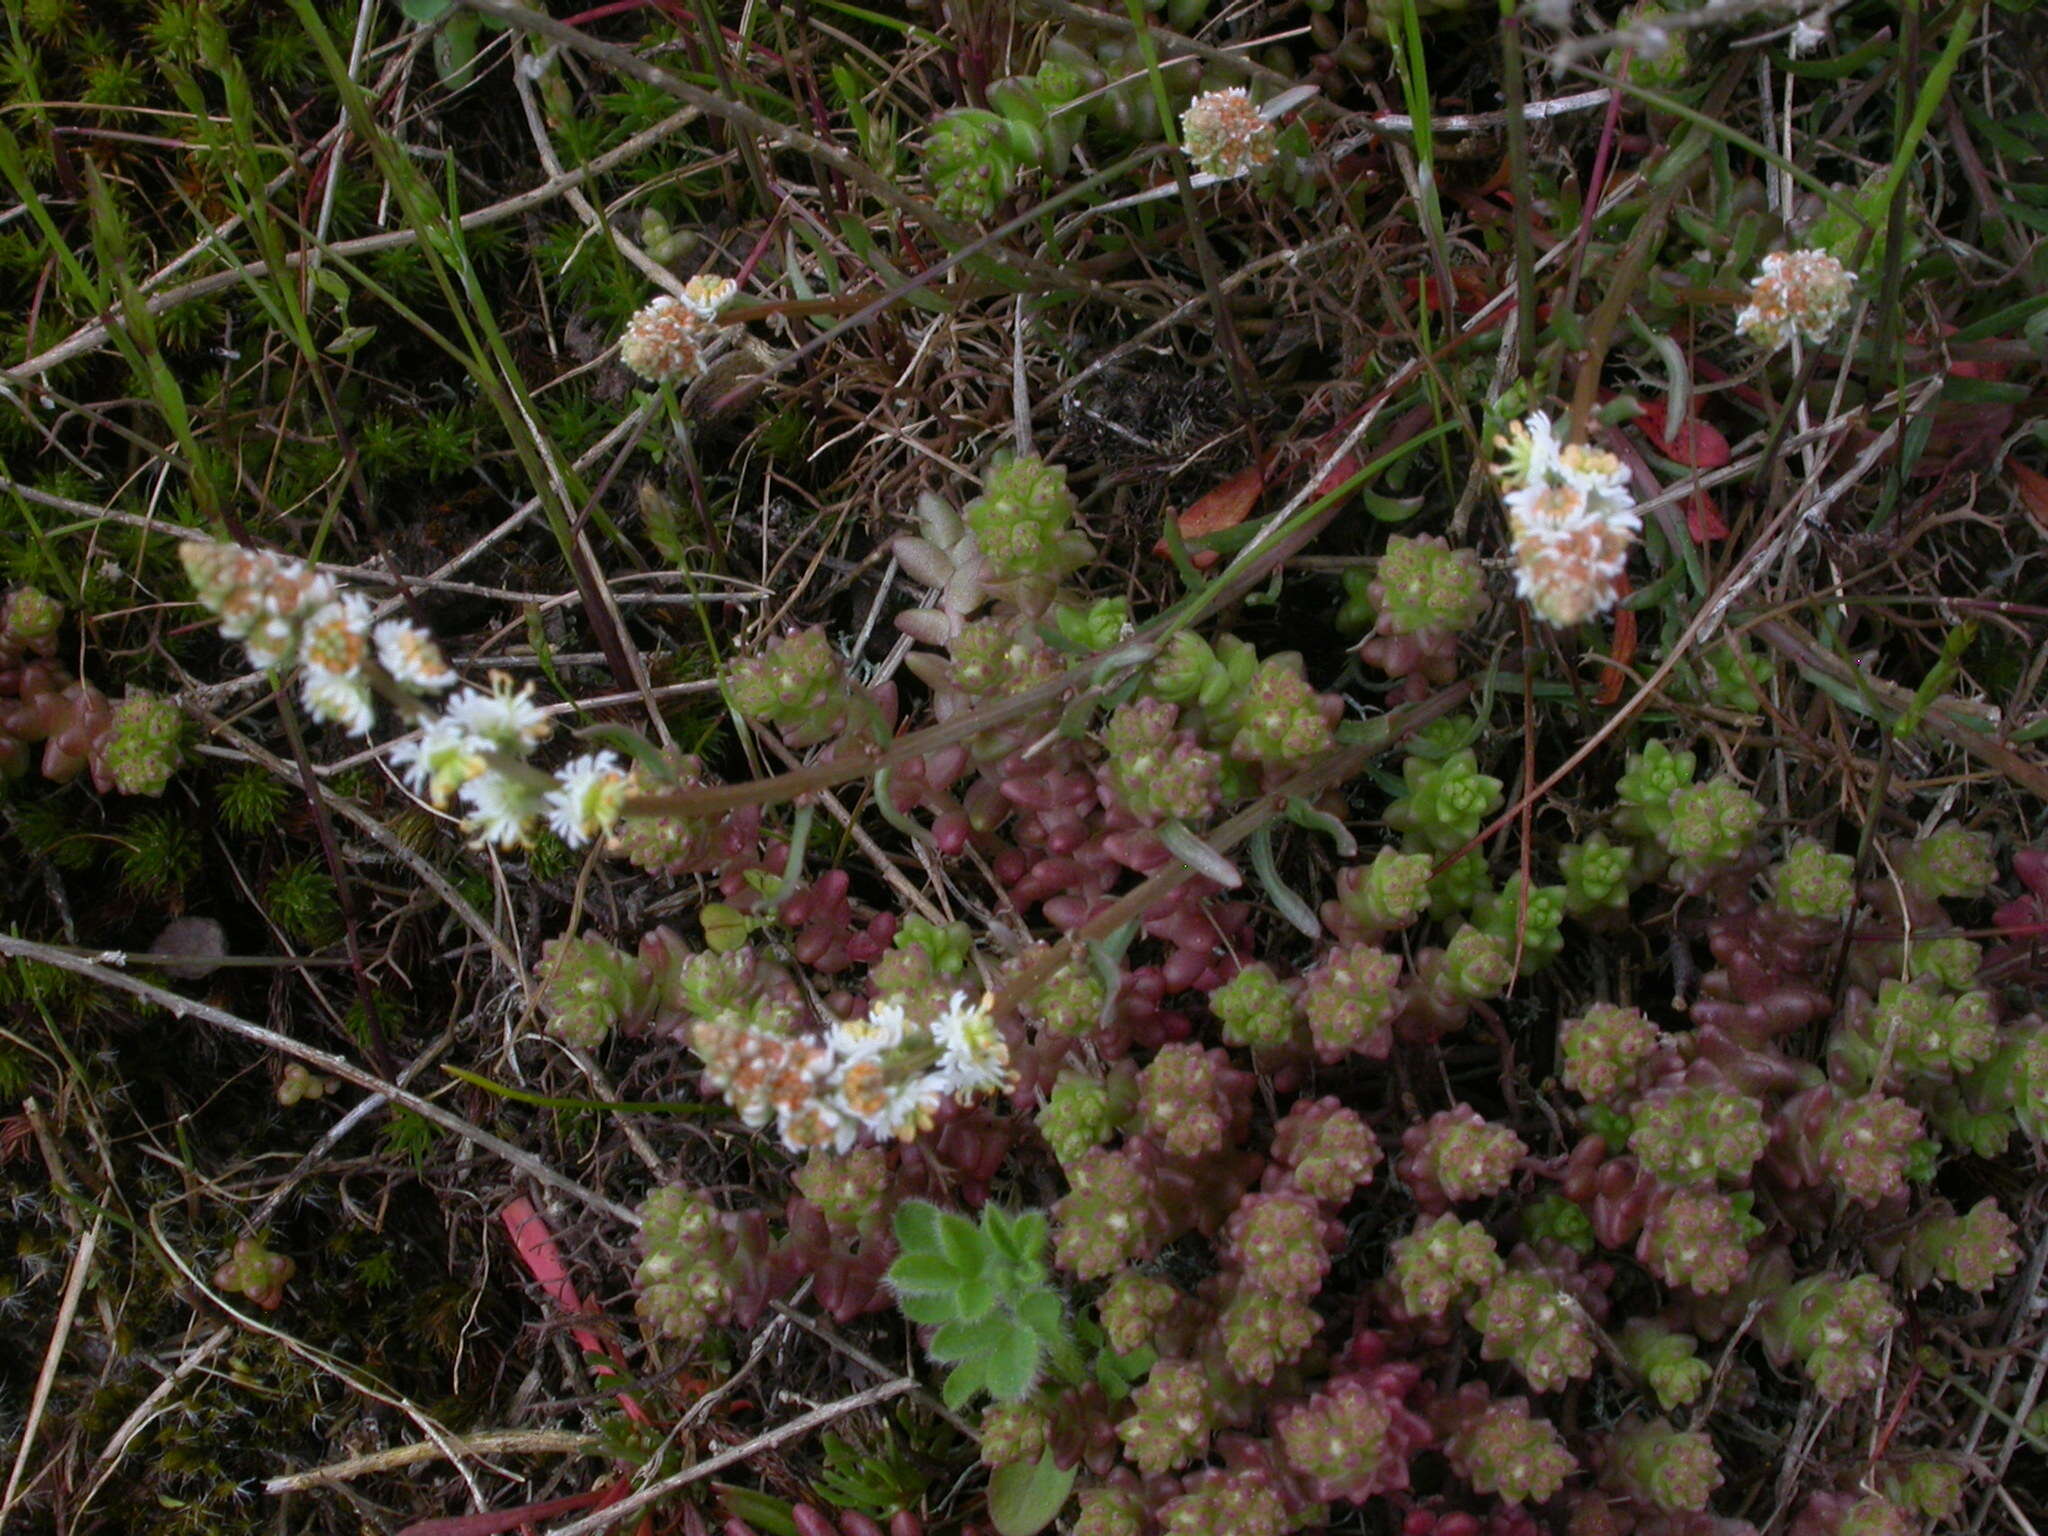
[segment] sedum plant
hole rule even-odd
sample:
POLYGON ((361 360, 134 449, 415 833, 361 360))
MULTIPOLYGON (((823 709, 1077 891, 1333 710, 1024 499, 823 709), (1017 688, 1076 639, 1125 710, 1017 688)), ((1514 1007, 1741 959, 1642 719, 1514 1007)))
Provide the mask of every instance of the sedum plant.
MULTIPOLYGON (((1013 1536, 1071 1518, 1089 1536, 1289 1532, 1384 1516, 1421 1530, 1481 1508, 1502 1528, 1744 1533, 1727 1494, 1730 1419, 1810 1394, 1867 1445, 1905 1306, 1977 1305, 2020 1265, 2014 1220, 1989 1199, 1961 1211, 1929 1188, 1941 1168, 2048 1132, 2048 1026, 2001 985, 1968 923, 1999 874, 1992 846, 1960 825, 1887 848, 1883 881, 1810 828, 1779 829, 1750 790, 1681 740, 1643 739, 1614 770, 1608 798, 1510 864, 1483 838, 1520 768, 1428 690, 1456 686, 1457 634, 1484 614, 1483 570, 1427 541, 1392 542, 1376 568, 1367 659, 1447 717, 1407 736, 1399 768, 1327 784, 1361 736, 1304 651, 1266 651, 1225 628, 1138 629, 1128 602, 1091 593, 1083 505, 1061 469, 1028 455, 999 457, 963 510, 927 496, 893 553, 929 597, 896 617, 917 689, 867 682, 821 626, 778 635, 728 666, 723 693, 740 728, 872 790, 869 830, 996 901, 981 927, 903 911, 817 856, 814 806, 734 793, 700 760, 645 747, 545 764, 548 723, 527 689, 389 690, 378 630, 310 568, 210 546, 191 557, 205 597, 269 667, 355 676, 420 728, 398 763, 417 793, 462 802, 489 837, 495 778, 522 833, 541 823, 652 878, 701 883, 696 929, 550 936, 533 974, 536 1028, 591 1057, 686 1049, 700 1096, 764 1137, 787 1197, 732 1200, 683 1182, 650 1191, 640 1211, 639 1310, 651 1334, 696 1349, 805 1283, 842 1322, 895 1307, 958 1411, 980 1402, 991 1511, 1013 1536), (1653 917, 1688 959, 1683 997, 1593 960, 1653 917), (1221 832, 1262 821, 1243 860, 1221 832)), ((1567 491, 1620 500, 1605 456, 1526 430, 1508 448, 1526 535, 1567 491)), ((1532 602, 1599 612, 1602 593, 1563 593, 1554 571, 1528 578, 1532 602)))
POLYGON ((44 780, 62 784, 84 774, 98 793, 160 797, 183 758, 184 719, 173 702, 146 690, 130 689, 117 704, 92 683, 74 676, 57 660, 64 607, 32 586, 14 587, 0 604, 0 780, 26 773, 34 745, 43 748, 36 763, 44 780))

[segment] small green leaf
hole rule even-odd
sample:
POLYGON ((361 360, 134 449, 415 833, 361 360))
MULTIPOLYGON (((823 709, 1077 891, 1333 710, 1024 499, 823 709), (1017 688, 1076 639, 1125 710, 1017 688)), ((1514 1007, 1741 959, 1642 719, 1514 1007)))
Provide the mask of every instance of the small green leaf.
POLYGON ((1134 1386, 1144 1378, 1158 1358, 1156 1351, 1148 1345, 1123 1356, 1105 1348, 1095 1356, 1094 1371, 1096 1380, 1111 1403, 1119 1403, 1129 1396, 1134 1386))
POLYGON ((985 1384, 991 1395, 1000 1402, 1020 1402, 1030 1393, 1038 1378, 1042 1347, 1036 1334, 1027 1327, 1011 1327, 987 1358, 985 1366, 985 1384))
POLYGON ((983 1362, 980 1356, 963 1362, 949 1373, 942 1389, 942 1400, 949 1409, 957 1410, 965 1405, 983 1386, 983 1362))
POLYGON ((474 12, 464 11, 450 17, 432 36, 432 53, 438 78, 450 91, 459 91, 473 82, 473 71, 483 19, 474 12))
POLYGON ((314 271, 313 280, 316 287, 335 301, 337 307, 345 311, 351 299, 351 290, 347 281, 341 274, 326 266, 321 266, 314 271))
POLYGON ((908 1201, 899 1206, 893 1218, 893 1231, 902 1253, 936 1253, 940 1250, 939 1229, 940 1212, 936 1206, 924 1201, 908 1201))
POLYGON ((945 1255, 962 1274, 978 1274, 986 1269, 990 1250, 978 1227, 959 1213, 945 1212, 939 1216, 938 1235, 941 1248, 945 1255))
POLYGON ((1025 1212, 1014 1220, 1012 1228, 1015 1240, 1015 1255, 1021 1262, 1042 1262, 1048 1238, 1048 1223, 1044 1212, 1034 1210, 1025 1212))
POLYGON ((1059 1297, 1051 1291, 1039 1290, 1025 1296, 1016 1303, 1015 1310, 1021 1321, 1038 1337, 1050 1345, 1064 1337, 1064 1311, 1059 1297))
POLYGON ((955 1313, 960 1320, 969 1322, 979 1319, 989 1312, 995 1301, 995 1288, 987 1279, 975 1278, 960 1282, 952 1294, 955 1313))
POLYGON ((716 1484, 720 1499, 729 1514, 771 1536, 797 1536, 789 1502, 759 1492, 730 1485, 716 1484))
POLYGON ((928 1347, 928 1353, 935 1359, 949 1363, 991 1353, 1015 1330, 1011 1319, 991 1313, 971 1322, 954 1320, 939 1328, 928 1347))
POLYGON ((954 1267, 935 1254, 912 1252, 898 1258, 885 1275, 886 1282, 898 1292, 927 1295, 953 1293, 961 1285, 962 1277, 954 1267))
POLYGON ((399 8, 408 20, 424 25, 431 24, 453 8, 455 0, 399 0, 399 8))
POLYGON ((991 1477, 987 1496, 990 1516, 1000 1536, 1035 1536, 1054 1521, 1070 1496, 1079 1467, 1060 1470, 1049 1451, 1036 1463, 1010 1463, 997 1468, 991 1477))
POLYGON ((938 1326, 956 1321, 955 1307, 953 1295, 949 1292, 944 1294, 898 1294, 897 1309, 911 1322, 927 1326, 938 1326))

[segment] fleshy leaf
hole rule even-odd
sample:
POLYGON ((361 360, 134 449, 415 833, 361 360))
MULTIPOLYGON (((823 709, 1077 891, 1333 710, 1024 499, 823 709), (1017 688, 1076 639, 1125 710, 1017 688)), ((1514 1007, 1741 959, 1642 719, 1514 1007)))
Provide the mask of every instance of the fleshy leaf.
POLYGON ((988 1492, 989 1515, 1000 1536, 1035 1536, 1055 1520, 1071 1493, 1079 1468, 1058 1469, 1049 1451, 1037 1463, 1015 1462, 997 1468, 991 1477, 988 1492))

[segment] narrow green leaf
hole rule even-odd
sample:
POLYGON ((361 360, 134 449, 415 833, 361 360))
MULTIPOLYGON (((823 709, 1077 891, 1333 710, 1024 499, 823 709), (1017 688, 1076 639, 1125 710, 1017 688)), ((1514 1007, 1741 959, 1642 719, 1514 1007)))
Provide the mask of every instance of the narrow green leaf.
POLYGON ((728 1513, 770 1536, 798 1536, 788 1501, 752 1490, 724 1484, 714 1484, 728 1513))

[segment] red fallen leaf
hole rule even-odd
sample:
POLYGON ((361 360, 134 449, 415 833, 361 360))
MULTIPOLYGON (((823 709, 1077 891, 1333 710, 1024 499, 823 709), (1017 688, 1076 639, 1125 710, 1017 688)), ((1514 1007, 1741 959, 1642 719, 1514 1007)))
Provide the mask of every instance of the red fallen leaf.
POLYGON ((1688 467, 1713 469, 1725 466, 1733 457, 1727 438, 1716 428, 1696 416, 1689 416, 1672 431, 1667 431, 1667 404, 1660 399, 1645 403, 1637 421, 1652 444, 1663 456, 1688 467))
POLYGON ((1689 534, 1696 544, 1709 544, 1728 537, 1731 530, 1719 512, 1716 501, 1705 489, 1695 487, 1687 506, 1686 516, 1689 534))
POLYGON ((2007 464, 2021 499, 2041 531, 2048 534, 2048 477, 2012 459, 2008 459, 2007 464))
MULTIPOLYGON (((1638 639, 1636 614, 1632 609, 1616 608, 1614 624, 1614 642, 1610 658, 1603 667, 1603 674, 1594 696, 1595 703, 1604 707, 1617 703, 1627 679, 1626 665, 1635 655, 1638 639)), ((1626 574, 1622 573, 1616 577, 1616 591, 1625 597, 1631 589, 1626 574)))
MULTIPOLYGON (((1177 521, 1182 538, 1189 541, 1238 526, 1249 514, 1264 487, 1264 463, 1256 463, 1239 472, 1205 494, 1179 515, 1177 521)), ((1217 550, 1191 550, 1191 563, 1199 570, 1206 570, 1222 558, 1217 550)), ((1171 552, 1163 538, 1155 545, 1154 556, 1167 559, 1171 552)))

